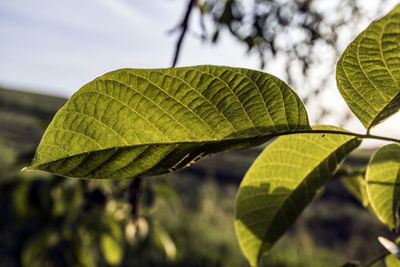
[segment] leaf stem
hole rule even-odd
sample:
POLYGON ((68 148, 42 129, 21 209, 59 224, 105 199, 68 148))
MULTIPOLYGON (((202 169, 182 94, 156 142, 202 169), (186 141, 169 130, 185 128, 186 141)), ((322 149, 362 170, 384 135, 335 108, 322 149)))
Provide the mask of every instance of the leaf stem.
POLYGON ((336 130, 297 130, 299 131, 295 131, 279 133, 278 132, 277 136, 289 135, 294 134, 305 133, 326 134, 336 134, 352 136, 364 139, 372 139, 385 141, 392 142, 400 143, 400 139, 393 138, 389 137, 374 135, 369 134, 369 133, 365 134, 361 134, 352 132, 336 130))

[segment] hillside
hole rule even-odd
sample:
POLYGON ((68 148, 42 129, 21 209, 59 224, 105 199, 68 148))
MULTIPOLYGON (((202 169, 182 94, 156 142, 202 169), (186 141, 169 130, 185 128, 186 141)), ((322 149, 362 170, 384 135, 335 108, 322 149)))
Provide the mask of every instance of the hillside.
POLYGON ((0 136, 0 142, 9 147, 15 148, 20 153, 27 153, 33 150, 39 142, 44 129, 51 120, 55 113, 66 101, 66 99, 50 96, 13 90, 6 89, 0 87, 0 127, 1 131, 0 136))

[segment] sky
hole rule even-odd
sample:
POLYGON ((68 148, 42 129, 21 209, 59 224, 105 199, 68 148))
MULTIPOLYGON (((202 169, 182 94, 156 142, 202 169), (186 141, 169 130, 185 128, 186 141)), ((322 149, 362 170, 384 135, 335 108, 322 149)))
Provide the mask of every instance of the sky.
MULTIPOLYGON (((183 14, 186 1, 180 0, 78 0, 59 1, 48 0, 0 0, 0 86, 66 97, 70 96, 84 84, 109 71, 121 68, 151 68, 170 67, 178 33, 169 33, 179 22, 183 14)), ((223 34, 217 45, 202 42, 192 34, 185 39, 178 66, 206 64, 236 66, 256 69, 260 66, 257 55, 247 54, 245 45, 239 43, 227 34, 223 34)), ((372 133, 400 138, 400 119, 398 114, 373 129, 372 133)), ((341 112, 346 106, 337 91, 332 77, 332 93, 325 99, 326 103, 341 112)), ((283 65, 278 63, 268 66, 265 70, 283 79, 283 65)), ((353 131, 361 132, 365 131, 360 123, 355 118, 346 128, 353 131)), ((368 8, 374 9, 373 0, 362 0, 368 8)), ((397 2, 390 0, 385 12, 397 2)), ((327 123, 337 124, 334 116, 327 123)), ((199 25, 194 16, 192 26, 199 25)))
MULTIPOLYGON (((178 24, 184 11, 184 1, 160 0, 143 1, 137 0, 71 0, 65 1, 43 0, 1 0, 0 5, 0 84, 15 87, 26 88, 35 91, 63 96, 70 96, 84 84, 96 77, 115 69, 127 67, 140 68, 149 68, 170 67, 177 35, 167 33, 178 24)), ((245 55, 243 45, 227 40, 219 45, 204 44, 198 38, 188 37, 185 41, 179 65, 215 64, 258 68, 257 56, 245 55)), ((199 24, 193 21, 193 25, 199 24)))

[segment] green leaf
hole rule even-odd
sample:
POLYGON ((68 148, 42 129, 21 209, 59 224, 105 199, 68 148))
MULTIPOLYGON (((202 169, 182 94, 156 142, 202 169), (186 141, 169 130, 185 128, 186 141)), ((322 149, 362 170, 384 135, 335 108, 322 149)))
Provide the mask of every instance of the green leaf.
MULTIPOLYGON (((275 243, 295 221, 304 208, 309 204, 318 191, 333 175, 340 165, 342 160, 362 142, 358 139, 350 136, 331 134, 297 134, 280 137, 265 149, 252 165, 241 184, 236 198, 236 233, 241 249, 252 266, 257 266, 262 255, 268 252, 275 243)), ((330 126, 318 126, 313 129, 338 130, 342 129, 330 126)))
POLYGON ((399 110, 400 104, 400 5, 398 5, 388 14, 382 18, 371 23, 366 30, 359 35, 347 48, 338 62, 336 76, 338 88, 340 92, 350 108, 368 130, 399 110))
POLYGON ((21 254, 21 260, 22 266, 27 267, 39 267, 47 265, 51 262, 48 252, 59 242, 59 237, 56 233, 51 231, 45 230, 31 237, 25 241, 21 254))
POLYGON ((353 174, 355 175, 346 176, 341 179, 342 182, 348 191, 353 194, 353 196, 357 198, 364 207, 367 207, 369 204, 369 200, 368 195, 366 189, 366 181, 364 176, 360 174, 353 174))
POLYGON ((110 265, 118 265, 121 263, 123 255, 123 248, 120 243, 118 243, 116 239, 114 239, 111 235, 107 234, 103 234, 101 237, 101 249, 105 259, 110 265))
POLYGON ((185 166, 209 154, 229 149, 253 146, 264 142, 279 133, 310 128, 305 108, 297 95, 284 82, 271 75, 253 70, 216 66, 197 66, 191 67, 160 69, 123 69, 108 73, 83 86, 56 115, 46 131, 37 150, 33 165, 27 169, 38 169, 65 176, 91 178, 119 178, 162 174, 185 166))
POLYGON ((167 259, 171 261, 175 260, 177 255, 177 249, 175 244, 173 240, 166 230, 157 222, 155 222, 157 221, 153 222, 153 229, 155 237, 157 242, 164 251, 167 259))
POLYGON ((400 201, 400 144, 389 144, 379 149, 372 157, 366 171, 367 191, 372 209, 380 220, 394 230, 398 225, 398 212, 400 201))
POLYGON ((391 254, 385 257, 385 263, 387 267, 396 267, 400 266, 400 260, 396 258, 397 257, 392 254, 391 254))

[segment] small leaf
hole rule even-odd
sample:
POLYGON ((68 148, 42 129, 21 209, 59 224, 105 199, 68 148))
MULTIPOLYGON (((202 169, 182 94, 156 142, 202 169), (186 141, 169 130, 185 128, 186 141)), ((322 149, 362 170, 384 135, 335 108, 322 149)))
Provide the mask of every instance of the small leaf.
POLYGON ((45 133, 37 149, 33 165, 26 169, 36 169, 71 177, 94 178, 118 178, 154 175, 165 173, 181 168, 207 155, 228 149, 248 147, 260 144, 282 132, 310 128, 305 108, 297 95, 283 82, 274 76, 253 70, 216 66, 196 66, 192 67, 161 69, 123 69, 108 73, 83 86, 55 116, 45 133))
POLYGON ((400 201, 400 144, 389 144, 379 149, 372 157, 366 171, 367 191, 372 209, 380 220, 392 229, 396 229, 398 225, 398 212, 400 201))
POLYGON ((105 259, 110 265, 118 265, 121 263, 123 255, 123 248, 120 243, 118 243, 116 239, 114 239, 111 235, 107 234, 103 234, 101 237, 101 249, 105 259))
POLYGON ((177 249, 175 244, 171 237, 165 229, 157 222, 153 222, 153 228, 155 237, 157 241, 157 242, 164 251, 167 259, 171 261, 175 260, 177 255, 177 249))
MULTIPOLYGON (((257 266, 262 255, 268 252, 275 243, 295 221, 304 208, 309 204, 318 191, 335 173, 345 156, 346 156, 362 142, 354 137, 342 135, 328 134, 297 134, 280 137, 265 149, 252 165, 241 184, 236 198, 236 233, 241 249, 252 266, 257 266)), ((337 130, 341 128, 328 126, 318 126, 313 129, 337 130)))
POLYGON ((40 267, 50 263, 50 258, 48 253, 51 249, 53 247, 59 242, 59 236, 54 232, 45 230, 45 231, 39 233, 31 237, 23 243, 24 244, 21 255, 22 266, 27 267, 40 267))
POLYGON ((400 5, 397 5, 391 12, 382 18, 371 23, 366 30, 359 35, 347 48, 338 62, 336 76, 338 88, 340 92, 350 108, 368 130, 399 110, 400 106, 400 14, 400 5))

